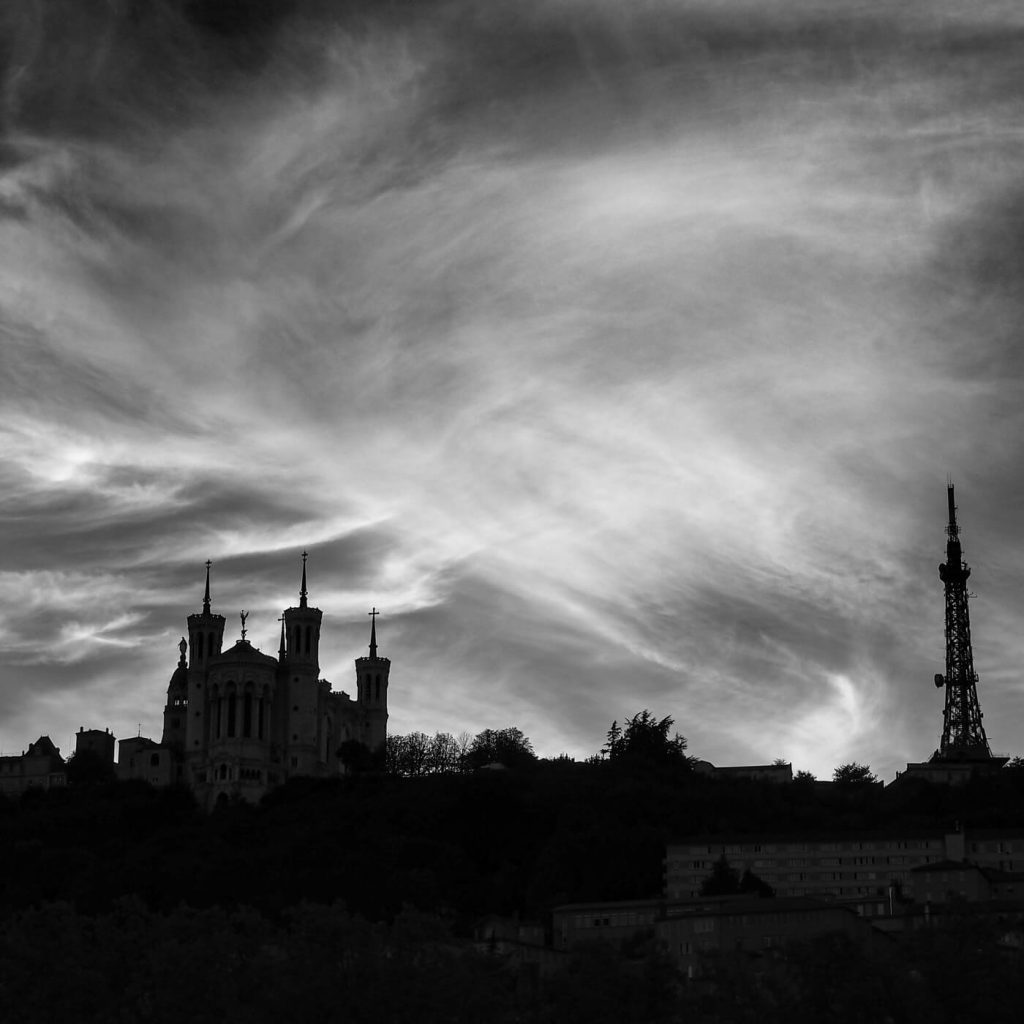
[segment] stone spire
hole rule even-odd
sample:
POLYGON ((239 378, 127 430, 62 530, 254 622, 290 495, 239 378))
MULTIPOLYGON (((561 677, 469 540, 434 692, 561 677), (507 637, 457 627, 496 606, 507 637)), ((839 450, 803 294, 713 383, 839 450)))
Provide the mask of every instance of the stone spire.
POLYGON ((371 634, 369 648, 370 654, 370 658, 376 660, 377 658, 377 645, 375 629, 375 618, 379 613, 374 606, 369 614, 371 617, 371 634))
POLYGON ((211 613, 210 576, 211 561, 207 560, 206 565, 206 578, 205 591, 203 603, 203 615, 208 617, 211 613))

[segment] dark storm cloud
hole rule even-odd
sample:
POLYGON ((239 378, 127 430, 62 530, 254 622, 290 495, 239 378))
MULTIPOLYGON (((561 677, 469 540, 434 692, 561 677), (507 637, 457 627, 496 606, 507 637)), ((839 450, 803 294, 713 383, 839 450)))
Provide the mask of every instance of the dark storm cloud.
POLYGON ((3 113, 7 129, 85 139, 113 135, 137 145, 170 122, 203 116, 205 92, 234 87, 258 72, 272 56, 276 30, 296 5, 279 2, 204 0, 32 0, 6 6, 0 17, 0 66, 3 70, 3 113))
POLYGON ((212 545, 214 535, 231 530, 243 532, 256 526, 273 531, 287 526, 301 529, 303 514, 297 514, 294 499, 268 492, 244 481, 213 477, 187 480, 176 474, 113 467, 95 470, 85 494, 80 486, 56 487, 30 493, 13 481, 19 500, 0 503, 6 535, 16 543, 8 564, 13 568, 29 567, 48 550, 69 566, 135 564, 152 555, 154 537, 161 537, 162 558, 173 557, 175 550, 185 551, 203 543, 212 545))
MULTIPOLYGON (((652 114, 664 118, 666 94, 688 115, 699 112, 724 65, 752 83, 772 77, 774 88, 804 78, 820 78, 831 85, 868 80, 876 62, 926 63, 938 72, 950 60, 961 66, 981 59, 1008 68, 1002 81, 990 72, 972 90, 1012 88, 1013 55, 1022 30, 964 17, 930 17, 921 4, 894 11, 868 5, 849 9, 811 5, 745 5, 646 3, 625 11, 615 5, 529 2, 512 5, 483 5, 467 2, 383 4, 287 0, 53 0, 8 6, 4 13, 2 62, 7 130, 68 137, 111 136, 133 145, 158 144, 161 132, 209 116, 209 97, 275 80, 288 90, 317 90, 334 59, 324 38, 360 43, 373 33, 398 33, 421 45, 430 73, 424 80, 422 133, 436 135, 438 124, 472 118, 476 127, 499 134, 550 129, 550 141, 571 139, 574 133, 528 121, 530 101, 556 109, 565 97, 589 106, 595 115, 615 111, 609 129, 652 114)), ((573 128, 600 131, 601 126, 580 118, 573 128)))

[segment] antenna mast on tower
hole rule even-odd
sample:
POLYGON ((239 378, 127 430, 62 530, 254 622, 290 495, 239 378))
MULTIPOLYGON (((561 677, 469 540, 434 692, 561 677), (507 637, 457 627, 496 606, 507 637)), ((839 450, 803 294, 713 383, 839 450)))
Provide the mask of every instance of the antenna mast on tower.
POLYGON ((939 575, 945 587, 945 614, 946 672, 935 676, 935 687, 945 687, 945 704, 942 735, 939 748, 933 756, 932 761, 991 760, 992 756, 983 725, 976 687, 978 677, 974 669, 968 603, 967 583, 971 570, 963 560, 957 520, 953 483, 947 482, 948 505, 947 548, 946 562, 939 566, 939 575))

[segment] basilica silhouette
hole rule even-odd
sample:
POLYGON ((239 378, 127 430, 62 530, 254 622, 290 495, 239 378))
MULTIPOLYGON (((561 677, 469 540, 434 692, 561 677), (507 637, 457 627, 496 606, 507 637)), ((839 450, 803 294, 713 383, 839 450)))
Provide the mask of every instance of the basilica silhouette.
POLYGON ((223 794, 255 801, 270 789, 295 776, 324 777, 340 775, 344 769, 339 753, 346 741, 357 741, 373 752, 385 744, 390 660, 377 655, 376 608, 371 613, 369 656, 356 658, 356 697, 333 691, 330 683, 320 677, 319 652, 322 611, 308 604, 305 551, 298 605, 284 610, 277 658, 263 653, 246 640, 246 612, 242 613, 241 638, 224 651, 225 617, 211 612, 210 562, 206 563, 206 587, 201 611, 187 617, 188 639, 181 639, 179 663, 168 685, 161 743, 137 739, 138 750, 126 749, 122 740, 118 774, 164 783, 181 782, 192 788, 201 804, 211 807, 223 794))

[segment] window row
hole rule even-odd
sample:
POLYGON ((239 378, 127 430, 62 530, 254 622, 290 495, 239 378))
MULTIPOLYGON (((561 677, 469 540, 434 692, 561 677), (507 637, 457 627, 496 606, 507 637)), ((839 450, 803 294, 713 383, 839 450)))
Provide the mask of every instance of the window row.
POLYGON ((205 633, 200 632, 193 635, 192 647, 191 652, 193 665, 202 660, 204 656, 204 648, 206 658, 212 658, 215 653, 216 633, 212 632, 205 633))
POLYGON ((269 721, 269 702, 262 697, 256 698, 248 692, 240 699, 236 694, 232 693, 211 702, 214 720, 213 731, 216 739, 237 737, 264 739, 269 721))
POLYGON ((300 625, 294 625, 292 633, 292 641, 290 652, 293 656, 301 653, 310 654, 312 650, 313 636, 313 626, 307 625, 304 630, 300 625))
POLYGON ((368 702, 371 698, 371 690, 373 693, 372 699, 379 701, 381 690, 381 676, 378 672, 375 677, 370 673, 365 673, 363 694, 362 699, 368 702))

